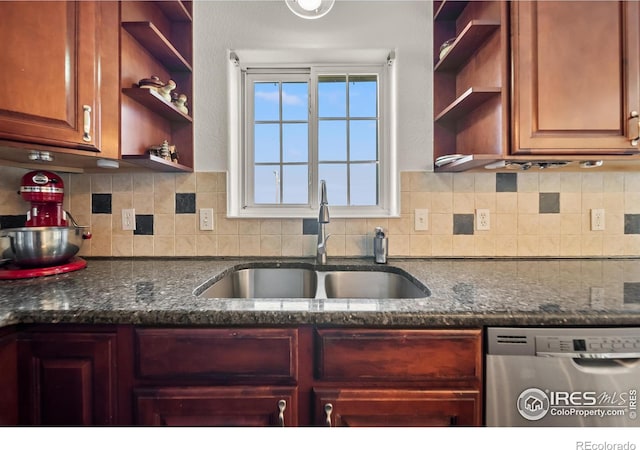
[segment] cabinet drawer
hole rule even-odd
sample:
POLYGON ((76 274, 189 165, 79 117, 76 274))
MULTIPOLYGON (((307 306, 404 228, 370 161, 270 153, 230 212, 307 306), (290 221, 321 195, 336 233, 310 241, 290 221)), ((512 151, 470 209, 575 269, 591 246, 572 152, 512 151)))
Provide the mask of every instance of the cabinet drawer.
POLYGON ((254 379, 260 382, 284 383, 293 382, 297 379, 297 352, 298 332, 294 329, 137 329, 135 333, 136 341, 136 372, 138 377, 144 379, 174 379, 180 382, 199 380, 215 380, 220 383, 247 383, 254 379))
POLYGON ((319 379, 349 381, 407 381, 414 382, 437 381, 479 381, 481 374, 481 330, 318 330, 316 337, 317 352, 316 375, 319 379))

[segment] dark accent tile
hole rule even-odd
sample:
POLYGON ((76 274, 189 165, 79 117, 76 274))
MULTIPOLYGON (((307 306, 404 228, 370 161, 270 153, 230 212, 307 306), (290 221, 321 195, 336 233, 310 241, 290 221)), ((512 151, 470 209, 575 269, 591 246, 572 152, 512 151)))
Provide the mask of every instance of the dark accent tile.
POLYGON ((624 214, 624 234, 640 234, 640 214, 624 214))
POLYGON ((24 215, 0 215, 0 229, 13 228, 17 228, 25 226, 27 218, 26 214, 24 215))
POLYGON ((192 214, 196 212, 196 193, 175 193, 175 214, 192 214))
POLYGON ((92 194, 92 214, 112 214, 112 194, 92 194))
POLYGON ((636 282, 624 282, 623 304, 640 304, 640 283, 636 282))
POLYGON ((554 213, 560 213, 560 193, 539 193, 539 214, 554 213))
POLYGON ((136 223, 136 228, 133 234, 136 235, 154 235, 154 219, 153 215, 135 215, 136 223))
POLYGON ((303 219, 303 235, 316 235, 318 232, 318 220, 316 219, 303 219))
POLYGON ((517 173, 496 173, 496 192, 517 192, 517 173))
POLYGON ((474 235, 474 214, 454 214, 453 221, 453 235, 474 235))

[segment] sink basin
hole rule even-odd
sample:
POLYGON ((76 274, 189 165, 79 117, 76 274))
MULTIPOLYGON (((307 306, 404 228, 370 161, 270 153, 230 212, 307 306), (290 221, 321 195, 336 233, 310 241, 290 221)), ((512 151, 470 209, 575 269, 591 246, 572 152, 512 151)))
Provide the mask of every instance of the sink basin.
POLYGON ((194 291, 196 295, 208 298, 240 298, 251 299, 274 298, 328 299, 345 298, 376 299, 422 298, 430 295, 429 289, 403 270, 393 267, 346 268, 338 266, 316 266, 312 265, 294 266, 283 266, 277 263, 272 266, 265 267, 262 262, 258 267, 237 266, 205 283, 194 291))
POLYGON ((211 298, 314 298, 316 292, 317 282, 316 271, 303 268, 270 268, 260 267, 258 268, 246 268, 234 270, 223 276, 199 295, 211 298))
POLYGON ((402 274, 392 272, 374 271, 332 271, 326 273, 324 277, 324 285, 327 298, 366 298, 379 299, 402 298, 418 298, 428 296, 430 292, 412 280, 402 274))

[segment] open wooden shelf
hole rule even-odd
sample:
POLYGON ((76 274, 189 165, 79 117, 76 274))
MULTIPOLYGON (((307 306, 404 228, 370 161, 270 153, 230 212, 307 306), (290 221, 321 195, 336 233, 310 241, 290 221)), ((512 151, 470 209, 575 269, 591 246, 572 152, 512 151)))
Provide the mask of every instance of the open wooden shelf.
POLYGON ((500 96, 501 92, 501 88, 497 87, 471 87, 461 95, 452 103, 448 106, 439 114, 434 119, 435 122, 447 122, 454 121, 467 114, 485 102, 495 97, 500 96))
POLYGON ((446 21, 455 20, 466 6, 469 1, 459 1, 443 0, 439 8, 435 11, 434 16, 434 20, 439 21, 446 21))
POLYGON ((482 44, 492 33, 500 28, 500 24, 492 21, 474 20, 469 22, 459 35, 444 58, 438 61, 434 68, 435 72, 444 71, 449 71, 457 69, 468 62, 471 55, 476 52, 482 44))
POLYGON ((180 122, 191 123, 192 119, 190 116, 183 113, 170 103, 165 100, 162 96, 155 91, 147 88, 131 87, 133 88, 123 88, 122 92, 129 97, 167 119, 174 122, 180 122))
POLYGON ((183 2, 179 0, 159 0, 161 1, 156 1, 156 3, 166 16, 174 21, 179 22, 192 22, 192 16, 190 11, 188 10, 183 2))
POLYGON ((169 161, 157 156, 149 154, 143 154, 139 155, 122 155, 121 158, 125 161, 157 171, 170 172, 192 172, 193 169, 182 164, 169 161))
POLYGON ((165 66, 170 70, 192 72, 192 66, 171 43, 158 29, 152 22, 123 22, 121 26, 134 37, 137 41, 160 61, 165 66))

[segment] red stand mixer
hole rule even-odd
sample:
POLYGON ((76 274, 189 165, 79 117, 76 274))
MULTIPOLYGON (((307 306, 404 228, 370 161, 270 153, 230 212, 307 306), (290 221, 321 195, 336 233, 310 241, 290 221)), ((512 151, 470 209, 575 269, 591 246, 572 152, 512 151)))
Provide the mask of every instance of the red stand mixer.
POLYGON ((63 209, 64 183, 59 175, 46 171, 33 171, 25 174, 22 178, 19 193, 24 200, 30 203, 25 226, 18 228, 0 229, 0 238, 8 238, 9 246, 5 241, 0 249, 4 264, 0 271, 0 279, 9 279, 28 278, 68 272, 86 267, 86 261, 74 255, 79 251, 83 241, 92 237, 84 226, 79 226, 71 215, 63 209))
POLYGON ((25 174, 22 178, 20 189, 20 196, 26 201, 32 203, 27 215, 26 227, 55 226, 67 226, 66 214, 63 209, 64 185, 63 180, 58 175, 51 172, 43 171, 38 171, 25 174))

